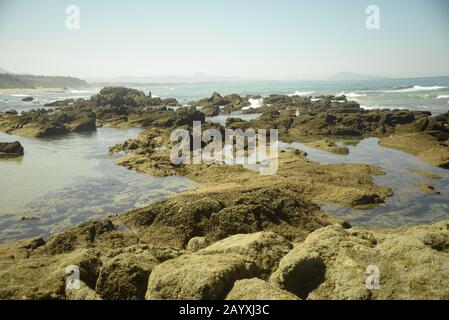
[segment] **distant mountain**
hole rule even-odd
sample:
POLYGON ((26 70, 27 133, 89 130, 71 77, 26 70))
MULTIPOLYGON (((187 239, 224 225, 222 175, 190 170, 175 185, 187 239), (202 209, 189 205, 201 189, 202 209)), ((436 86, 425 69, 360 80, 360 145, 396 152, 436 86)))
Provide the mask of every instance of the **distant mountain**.
POLYGON ((0 74, 7 73, 8 73, 8 71, 0 67, 0 74))
POLYGON ((327 80, 332 81, 353 81, 370 80, 374 80, 387 79, 387 77, 379 76, 366 75, 354 73, 345 72, 341 72, 334 75, 327 79, 327 80))
POLYGON ((73 89, 86 88, 90 86, 86 81, 76 78, 72 77, 61 76, 23 75, 4 73, 0 73, 0 89, 23 89, 46 88, 66 88, 73 89))

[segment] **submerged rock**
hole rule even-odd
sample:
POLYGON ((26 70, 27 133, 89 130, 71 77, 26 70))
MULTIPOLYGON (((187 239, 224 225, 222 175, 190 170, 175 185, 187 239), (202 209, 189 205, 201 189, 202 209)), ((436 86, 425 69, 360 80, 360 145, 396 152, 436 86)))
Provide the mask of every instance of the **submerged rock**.
POLYGON ((310 142, 305 144, 306 146, 317 149, 337 154, 341 155, 345 155, 349 154, 349 150, 348 148, 343 146, 339 146, 334 142, 326 140, 317 140, 319 141, 310 142))
POLYGON ((434 173, 419 169, 420 168, 409 168, 408 171, 416 174, 429 179, 438 180, 443 178, 439 175, 434 173))
POLYGON ((421 132, 423 133, 418 133, 396 134, 386 138, 381 139, 379 143, 383 146, 386 147, 398 149, 415 155, 424 161, 434 166, 449 169, 449 134, 438 132, 421 132))

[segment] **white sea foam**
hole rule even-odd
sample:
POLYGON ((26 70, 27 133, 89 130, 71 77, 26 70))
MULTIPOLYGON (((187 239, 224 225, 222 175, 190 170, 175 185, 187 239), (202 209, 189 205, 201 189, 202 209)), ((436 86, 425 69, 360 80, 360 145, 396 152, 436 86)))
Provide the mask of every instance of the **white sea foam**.
POLYGON ((287 95, 291 97, 294 96, 309 96, 314 93, 316 92, 314 91, 308 91, 300 92, 302 91, 297 91, 294 93, 289 94, 287 95))
POLYGON ((363 109, 368 110, 386 109, 397 109, 401 110, 408 109, 405 107, 390 106, 372 105, 370 106, 364 105, 359 106, 363 109))
POLYGON ((9 96, 18 97, 27 97, 30 95, 24 94, 12 94, 9 96))
POLYGON ((358 93, 354 92, 346 93, 342 91, 339 95, 341 96, 344 95, 349 98, 355 98, 362 97, 366 96, 366 94, 358 93))
POLYGON ((251 98, 247 101, 250 103, 250 106, 244 107, 243 106, 242 110, 247 110, 252 108, 255 109, 262 107, 263 103, 263 99, 262 98, 258 99, 251 98))
POLYGON ((435 98, 438 99, 448 99, 449 97, 449 95, 439 95, 435 98))
POLYGON ((383 92, 390 93, 399 93, 416 92, 429 91, 433 91, 438 90, 445 89, 448 87, 440 86, 427 86, 429 87, 421 86, 412 86, 414 87, 399 89, 391 90, 387 90, 383 92))

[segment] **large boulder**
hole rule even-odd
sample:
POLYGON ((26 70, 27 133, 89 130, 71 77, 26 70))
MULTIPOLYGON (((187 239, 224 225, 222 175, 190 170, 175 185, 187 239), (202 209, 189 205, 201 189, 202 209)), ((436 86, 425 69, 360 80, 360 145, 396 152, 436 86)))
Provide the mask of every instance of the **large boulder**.
POLYGON ((232 236, 217 242, 204 249, 198 251, 198 254, 210 255, 219 254, 236 254, 241 255, 254 262, 259 276, 266 279, 278 266, 278 264, 282 257, 288 253, 292 248, 292 244, 285 238, 273 232, 259 232, 252 234, 240 234, 232 236))
POLYGON ((256 278, 249 279, 237 280, 234 284, 233 288, 228 294, 226 298, 228 300, 293 300, 299 300, 299 298, 293 294, 268 283, 266 281, 256 278))
POLYGON ((252 262, 239 255, 227 254, 201 255, 197 254, 188 254, 165 262, 155 267, 151 273, 148 283, 148 289, 146 295, 147 300, 160 299, 179 300, 186 299, 203 300, 224 299, 235 281, 244 278, 253 277, 255 274, 254 266, 252 262))
POLYGON ((143 251, 137 254, 129 252, 120 254, 113 258, 102 266, 96 285, 96 292, 100 294, 104 299, 113 300, 129 300, 144 299, 147 287, 148 279, 152 269, 160 262, 147 251, 143 251))

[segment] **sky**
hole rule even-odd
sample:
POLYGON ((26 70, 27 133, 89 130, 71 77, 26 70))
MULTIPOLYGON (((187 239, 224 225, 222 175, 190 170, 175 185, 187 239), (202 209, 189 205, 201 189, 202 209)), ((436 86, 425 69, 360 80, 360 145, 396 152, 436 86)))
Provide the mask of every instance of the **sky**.
POLYGON ((186 76, 195 73, 250 79, 322 79, 339 72, 351 72, 392 77, 408 77, 449 75, 449 0, 308 0, 131 0, 125 1, 83 0, 0 0, 0 67, 11 72, 53 75, 69 75, 84 78, 112 78, 122 75, 143 76, 176 75, 186 76), (378 6, 380 14, 380 30, 367 30, 365 23, 368 16, 365 9, 370 5, 378 6), (71 30, 66 27, 66 8, 75 4, 80 10, 79 29, 71 30))

